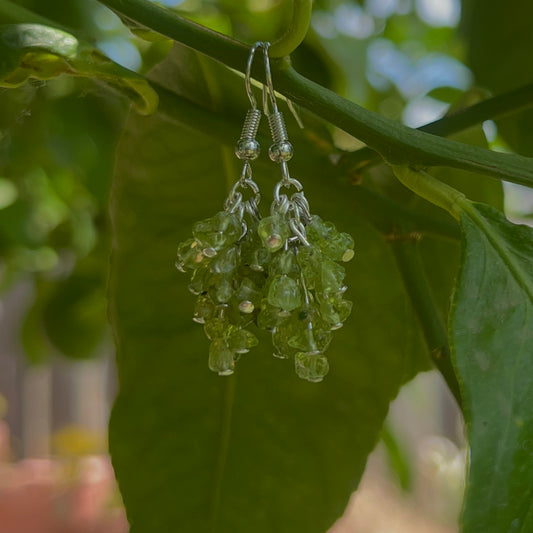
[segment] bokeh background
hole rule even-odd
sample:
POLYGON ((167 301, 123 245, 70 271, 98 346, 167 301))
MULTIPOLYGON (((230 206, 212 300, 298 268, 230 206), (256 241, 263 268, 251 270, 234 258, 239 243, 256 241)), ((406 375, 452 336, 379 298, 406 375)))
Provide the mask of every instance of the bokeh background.
MULTIPOLYGON (((113 166, 113 156, 129 103, 90 80, 62 76, 47 82, 32 81, 16 89, 0 90, 0 533, 127 532, 127 524, 106 450, 107 421, 117 387, 111 334, 106 319, 106 280, 111 236, 107 208, 113 166)), ((461 1, 455 0, 316 0, 309 36, 293 57, 296 69, 355 102, 414 128, 443 116, 452 106, 472 104, 488 95, 474 85, 474 77, 465 64, 465 48, 461 36, 461 1)), ((380 443, 371 457, 364 479, 343 518, 331 529, 332 533, 456 532, 464 482, 466 450, 460 414, 438 374, 431 372, 421 375, 403 389, 392 407, 380 443)), ((169 51, 168 41, 146 42, 131 34, 114 14, 93 0, 50 1, 22 0, 16 3, 70 28, 121 65, 144 74, 169 51)), ((164 4, 205 25, 248 42, 274 39, 283 31, 291 11, 291 2, 274 0, 167 0, 164 4)), ((506 184, 506 212, 513 220, 528 221, 533 211, 533 197, 524 189, 506 184)), ((508 149, 491 120, 482 124, 483 133, 492 149, 508 149)), ((335 142, 345 150, 360 148, 359 141, 335 130, 335 142)), ((0 23, 9 22, 0 7, 0 23)))

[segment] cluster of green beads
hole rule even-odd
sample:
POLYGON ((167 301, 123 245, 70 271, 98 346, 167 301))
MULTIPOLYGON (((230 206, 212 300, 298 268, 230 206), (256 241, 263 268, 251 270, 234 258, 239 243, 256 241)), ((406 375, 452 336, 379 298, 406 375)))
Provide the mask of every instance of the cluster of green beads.
POLYGON ((247 329, 253 322, 260 328, 271 332, 275 356, 283 359, 294 358, 297 376, 312 382, 321 381, 330 369, 325 353, 331 341, 332 331, 339 328, 350 314, 352 303, 344 299, 344 268, 340 263, 348 261, 354 256, 354 241, 348 234, 338 232, 332 223, 323 221, 317 216, 311 216, 305 227, 306 244, 293 234, 288 216, 275 213, 259 221, 255 219, 243 225, 242 218, 234 212, 222 211, 210 218, 196 223, 193 228, 193 238, 179 244, 177 266, 180 271, 193 271, 189 289, 197 298, 193 320, 204 325, 204 330, 211 343, 209 354, 209 368, 221 375, 231 375, 240 355, 247 352, 258 343, 256 336, 247 329))
POLYGON ((193 271, 189 289, 197 298, 193 320, 204 325, 205 334, 211 342, 209 353, 209 368, 220 375, 231 375, 234 371, 235 363, 242 354, 247 352, 258 343, 256 336, 246 329, 255 319, 258 313, 263 288, 266 279, 264 265, 268 259, 268 253, 261 248, 257 231, 257 219, 245 225, 238 214, 225 211, 221 211, 211 218, 197 222, 193 227, 193 238, 181 243, 178 248, 176 266, 181 271, 193 271))
POLYGON ((312 382, 320 382, 330 369, 325 353, 332 339, 332 331, 341 327, 351 311, 352 303, 344 299, 346 288, 344 284, 345 270, 339 262, 349 261, 354 255, 354 243, 350 235, 338 232, 332 222, 326 222, 316 215, 311 217, 305 228, 307 245, 302 244, 298 237, 291 238, 290 220, 279 214, 275 214, 261 220, 258 229, 264 247, 270 251, 271 257, 268 266, 268 277, 264 287, 264 294, 257 320, 258 327, 271 331, 275 357, 294 358, 296 372, 299 377, 312 382))

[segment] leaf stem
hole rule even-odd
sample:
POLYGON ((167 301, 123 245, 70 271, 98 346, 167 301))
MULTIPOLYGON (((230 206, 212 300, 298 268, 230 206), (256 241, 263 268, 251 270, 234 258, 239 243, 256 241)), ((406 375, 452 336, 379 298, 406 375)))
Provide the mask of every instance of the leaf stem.
POLYGON ((312 10, 312 0, 293 0, 293 15, 289 26, 285 34, 271 45, 269 49, 269 55, 273 58, 277 58, 290 55, 303 41, 306 35, 310 25, 312 10))
MULTIPOLYGON (((272 67, 277 89, 281 93, 364 142, 381 154, 384 159, 394 164, 445 165, 482 173, 524 185, 533 187, 533 159, 511 154, 503 154, 453 141, 412 129, 358 106, 300 75, 291 68, 288 60, 284 58, 273 62, 272 67)), ((161 33, 217 60, 241 72, 246 64, 249 46, 182 18, 175 13, 146 0, 101 0, 101 2, 136 23, 161 33)), ((264 73, 257 65, 253 73, 257 79, 262 80, 264 73)))
POLYGON ((397 240, 391 241, 391 246, 406 289, 421 326, 424 337, 429 350, 430 357, 445 379, 459 406, 461 406, 460 388, 451 362, 447 331, 444 322, 437 309, 416 242, 412 240, 397 240))
MULTIPOLYGON (((420 131, 440 136, 447 136, 464 130, 487 120, 502 118, 529 108, 533 106, 533 84, 529 84, 520 88, 485 100, 447 115, 437 120, 417 128, 420 131)), ((381 161, 379 154, 370 148, 366 147, 359 150, 344 154, 338 163, 340 171, 350 173, 377 162, 381 161)))
POLYGON ((392 165, 392 169, 395 175, 401 183, 421 197, 449 212, 456 220, 460 220, 461 210, 461 205, 466 199, 464 194, 450 186, 438 180, 431 176, 426 172, 421 170, 417 170, 407 166, 400 166, 392 165))

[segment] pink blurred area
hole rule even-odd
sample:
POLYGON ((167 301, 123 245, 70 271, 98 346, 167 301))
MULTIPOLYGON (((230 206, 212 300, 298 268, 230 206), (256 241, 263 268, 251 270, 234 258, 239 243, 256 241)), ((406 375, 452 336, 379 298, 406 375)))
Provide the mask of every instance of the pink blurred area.
POLYGON ((126 533, 129 527, 119 499, 110 462, 106 456, 87 456, 75 459, 62 460, 52 459, 26 459, 16 462, 9 462, 9 431, 7 425, 0 421, 0 533, 126 533))

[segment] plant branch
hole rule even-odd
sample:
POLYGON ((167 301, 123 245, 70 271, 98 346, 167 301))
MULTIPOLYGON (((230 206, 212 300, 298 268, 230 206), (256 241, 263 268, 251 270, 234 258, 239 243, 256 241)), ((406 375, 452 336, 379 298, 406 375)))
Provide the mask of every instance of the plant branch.
MULTIPOLYGON (((485 174, 528 186, 533 186, 533 159, 511 154, 503 154, 453 141, 412 129, 363 108, 294 72, 286 58, 273 62, 274 77, 279 92, 354 136, 360 139, 381 154, 390 163, 428 166, 445 165, 485 174)), ((131 21, 161 33, 217 60, 241 72, 246 64, 249 46, 182 18, 175 13, 146 0, 101 0, 101 2, 131 21)), ((262 69, 256 68, 253 74, 258 79, 263 80, 262 69)))
POLYGON ((394 240, 391 244, 405 287, 421 326, 431 358, 445 379, 459 406, 461 406, 460 388, 451 362, 448 337, 445 325, 437 309, 419 252, 416 241, 394 240))
MULTIPOLYGON (((498 119, 524 110, 533 106, 533 83, 520 88, 485 100, 468 107, 458 110, 428 124, 422 126, 417 130, 440 136, 447 136, 464 130, 475 125, 490 119, 498 119)), ((343 173, 352 173, 372 164, 381 161, 379 154, 370 148, 366 147, 346 154, 338 161, 339 171, 343 173)))
POLYGON ((269 49, 269 55, 273 58, 277 58, 290 55, 303 41, 310 25, 312 10, 312 0, 293 0, 293 14, 291 22, 285 34, 271 45, 269 49))

